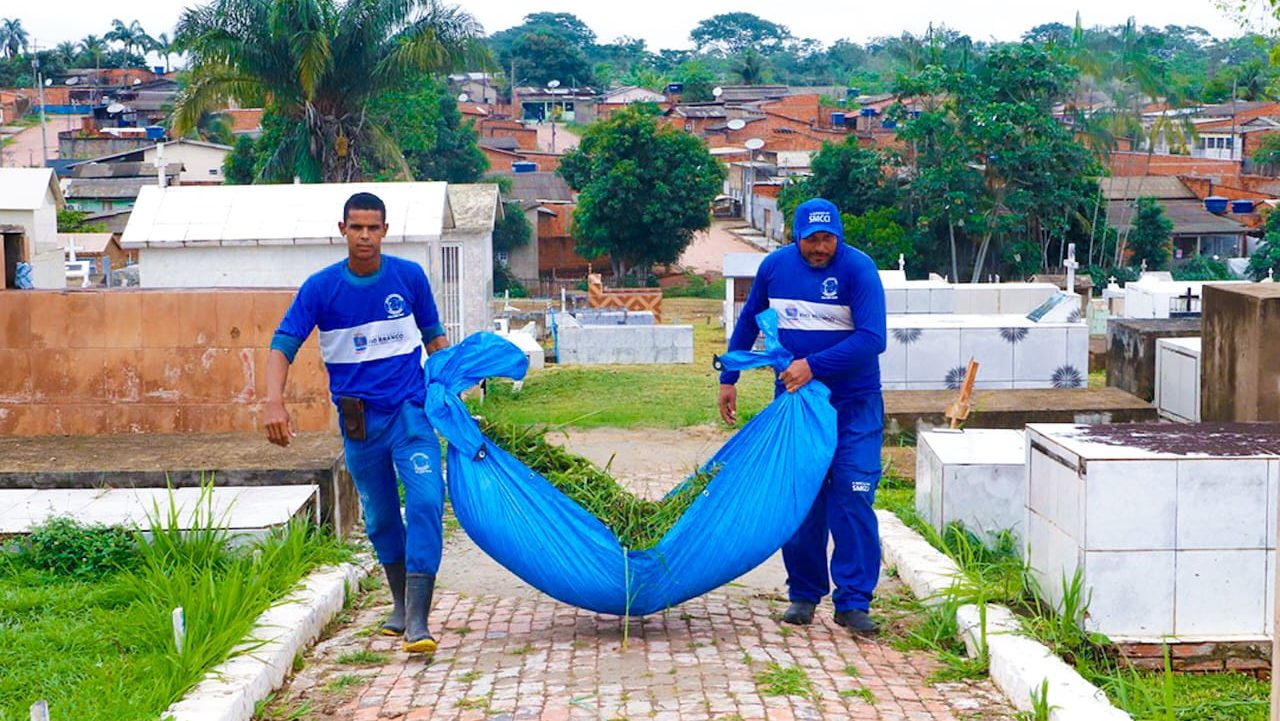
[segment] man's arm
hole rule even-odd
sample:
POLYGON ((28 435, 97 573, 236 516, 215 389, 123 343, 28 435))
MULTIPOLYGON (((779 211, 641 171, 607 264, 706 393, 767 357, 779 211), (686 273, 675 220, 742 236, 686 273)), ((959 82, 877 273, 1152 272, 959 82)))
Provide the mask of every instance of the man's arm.
MULTIPOLYGON (((727 351, 749 350, 754 344, 760 332, 755 316, 768 307, 768 269, 772 265, 765 260, 760 266, 742 310, 737 319, 734 330, 727 345, 727 351)), ((718 406, 721 417, 726 424, 733 426, 736 422, 736 384, 741 374, 737 371, 723 371, 720 375, 720 383, 718 397, 718 406)))
POLYGON ((290 360, 281 349, 271 348, 267 362, 267 375, 266 379, 267 391, 265 425, 268 441, 285 448, 289 445, 292 437, 296 435, 291 419, 283 399, 290 364, 290 360))

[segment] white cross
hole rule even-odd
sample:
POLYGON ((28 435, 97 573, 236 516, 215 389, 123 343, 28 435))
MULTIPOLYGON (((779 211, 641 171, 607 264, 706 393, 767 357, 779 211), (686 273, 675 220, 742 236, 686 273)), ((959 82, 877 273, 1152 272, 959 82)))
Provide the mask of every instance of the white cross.
POLYGON ((1074 292, 1074 285, 1075 271, 1079 266, 1075 256, 1075 243, 1068 244, 1067 257, 1063 263, 1067 270, 1067 279, 1066 288, 1067 292, 1074 292))

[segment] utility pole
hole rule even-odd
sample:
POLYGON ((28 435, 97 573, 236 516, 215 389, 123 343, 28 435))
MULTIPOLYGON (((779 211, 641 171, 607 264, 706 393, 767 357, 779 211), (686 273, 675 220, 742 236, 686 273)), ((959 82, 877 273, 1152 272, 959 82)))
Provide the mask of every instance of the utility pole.
POLYGON ((32 68, 33 72, 33 87, 36 93, 40 107, 40 120, 42 147, 42 168, 48 167, 49 155, 46 130, 47 132, 43 86, 43 80, 40 75, 38 53, 39 47, 34 41, 30 46, 32 68))

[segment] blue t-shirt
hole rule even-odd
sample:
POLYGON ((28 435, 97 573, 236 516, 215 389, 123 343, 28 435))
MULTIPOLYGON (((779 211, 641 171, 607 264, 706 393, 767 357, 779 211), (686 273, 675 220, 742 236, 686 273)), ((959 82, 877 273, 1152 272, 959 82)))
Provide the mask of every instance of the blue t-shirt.
MULTIPOLYGON (((814 268, 807 263, 794 243, 774 251, 762 261, 728 345, 728 350, 743 350, 751 347, 760 333, 754 316, 768 308, 774 309, 778 318, 780 343, 798 359, 807 359, 814 376, 831 389, 833 405, 844 399, 880 391, 879 356, 886 348, 886 312, 883 286, 873 261, 862 251, 841 242, 831 262, 825 268, 814 268)), ((736 372, 723 372, 720 383, 736 383, 740 374, 736 372)))
POLYGON ((298 348, 317 326, 321 353, 330 377, 330 390, 335 401, 340 396, 358 397, 374 410, 391 411, 410 400, 422 404, 425 392, 422 370, 422 344, 444 333, 425 271, 415 262, 384 255, 378 272, 368 276, 357 276, 349 270, 345 259, 316 272, 304 282, 273 337, 271 348, 280 350, 292 362, 298 348))

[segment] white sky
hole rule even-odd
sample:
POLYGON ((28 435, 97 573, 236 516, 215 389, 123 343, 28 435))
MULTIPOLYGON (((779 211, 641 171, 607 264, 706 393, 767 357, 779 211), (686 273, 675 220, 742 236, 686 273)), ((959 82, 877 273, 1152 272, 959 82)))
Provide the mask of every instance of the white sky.
MULTIPOLYGON (((763 0, 650 0, 638 2, 610 2, 598 0, 466 0, 458 3, 474 15, 489 33, 519 24, 525 14, 536 11, 569 12, 579 16, 604 43, 622 35, 646 39, 650 50, 689 47, 688 32, 701 20, 723 12, 750 12, 788 27, 795 36, 816 38, 827 44, 844 37, 861 43, 873 37, 923 32, 931 22, 959 30, 978 40, 1015 40, 1033 26, 1054 21, 1072 25, 1078 10, 1086 26, 1120 24, 1133 15, 1140 24, 1160 26, 1171 24, 1201 26, 1217 38, 1240 35, 1240 28, 1211 0, 1078 0, 1061 4, 1042 0, 897 0, 855 4, 847 1, 782 3, 763 0)), ((100 0, 46 0, 42 2, 8 3, 0 17, 17 17, 41 46, 52 46, 63 40, 77 40, 88 34, 105 34, 113 18, 138 21, 152 34, 171 32, 183 8, 194 3, 187 0, 149 0, 131 3, 107 3, 100 0)))

